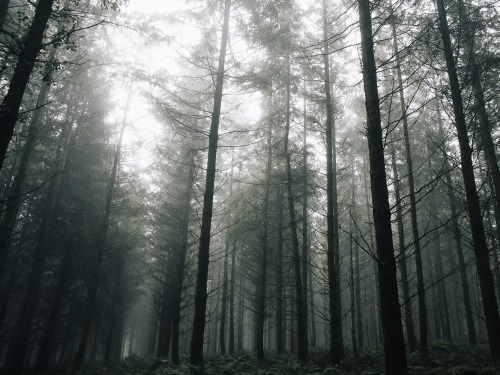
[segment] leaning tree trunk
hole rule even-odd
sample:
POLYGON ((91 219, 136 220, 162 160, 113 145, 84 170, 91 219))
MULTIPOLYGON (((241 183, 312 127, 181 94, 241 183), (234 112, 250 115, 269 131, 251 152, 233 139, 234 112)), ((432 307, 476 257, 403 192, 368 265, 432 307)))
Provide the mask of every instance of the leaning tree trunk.
POLYGON ((325 96, 326 104, 326 141, 327 173, 327 258, 328 280, 329 309, 330 319, 330 335, 329 358, 330 362, 338 365, 344 356, 344 349, 342 335, 342 326, 340 288, 340 283, 338 257, 339 248, 338 233, 338 218, 335 216, 339 213, 337 207, 336 176, 335 133, 333 114, 331 91, 330 70, 327 23, 327 9, 326 0, 323 0, 322 8, 323 16, 323 38, 325 42, 323 47, 324 65, 325 96))
POLYGON ((462 235, 458 219, 458 213, 456 205, 456 199, 451 176, 451 167, 446 149, 444 132, 440 108, 438 105, 437 112, 437 117, 439 129, 439 141, 442 145, 438 146, 443 148, 444 167, 446 172, 445 175, 445 181, 447 192, 448 201, 450 209, 452 232, 458 258, 463 301, 464 305, 469 343, 474 346, 477 344, 476 332, 474 323, 472 306, 470 294, 469 283, 467 273, 467 266, 465 262, 462 245, 462 235))
MULTIPOLYGON (((486 107, 486 102, 484 96, 484 91, 481 82, 481 67, 476 58, 475 45, 475 37, 471 22, 469 20, 465 6, 464 0, 459 0, 458 3, 460 10, 460 18, 462 29, 464 33, 465 48, 468 55, 468 65, 471 70, 470 75, 472 82, 472 92, 476 103, 479 133, 479 140, 480 146, 483 151, 485 159, 491 175, 495 196, 493 207, 496 215, 500 216, 500 170, 497 157, 495 144, 492 135, 492 128, 486 107)), ((500 240, 500 228, 496 227, 498 240, 500 240)))
MULTIPOLYGON (((43 109, 47 102, 47 98, 50 90, 50 77, 47 75, 51 72, 45 72, 46 80, 42 81, 33 113, 31 118, 25 143, 22 148, 22 152, 15 176, 9 189, 8 197, 4 207, 5 212, 0 223, 0 277, 3 273, 3 270, 9 249, 10 243, 17 218, 19 208, 22 202, 23 192, 32 153, 35 147, 38 132, 40 131, 40 121, 43 109)), ((53 47, 47 61, 51 61, 55 56, 56 49, 53 47)), ((46 70, 50 69, 47 63, 46 70)))
POLYGON ((296 216, 294 199, 292 187, 292 178, 291 155, 290 151, 288 147, 291 116, 291 101, 290 88, 291 84, 290 65, 290 58, 288 55, 287 60, 287 74, 286 105, 286 122, 284 140, 284 148, 286 163, 287 191, 287 195, 290 218, 290 224, 292 244, 292 254, 294 271, 296 300, 297 334, 298 347, 297 352, 299 360, 303 361, 307 360, 308 354, 307 318, 305 313, 307 306, 304 302, 301 271, 301 266, 296 216))
POLYGON ((380 293, 380 310, 382 324, 386 375, 396 374, 401 375, 408 374, 407 362, 398 293, 396 265, 392 235, 391 217, 385 168, 383 137, 381 124, 380 107, 377 84, 377 76, 374 51, 370 5, 369 0, 358 0, 361 38, 363 77, 366 104, 367 122, 367 132, 370 166, 371 187, 377 254, 379 287, 380 293))
POLYGON ((196 366, 203 365, 203 349, 206 313, 208 273, 211 232, 211 226, 213 210, 213 203, 215 179, 219 122, 221 110, 223 85, 224 79, 224 68, 229 27, 229 20, 231 0, 225 0, 224 20, 215 89, 214 102, 211 120, 209 139, 206 181, 204 197, 202 218, 198 257, 198 267, 195 290, 195 308, 191 341, 191 348, 190 363, 196 366))
POLYGON ((472 160, 472 150, 470 145, 459 82, 453 54, 445 7, 443 0, 436 0, 438 12, 439 29, 442 39, 453 105, 455 124, 460 150, 461 168, 466 196, 469 217, 478 277, 480 286, 484 315, 492 358, 495 362, 500 361, 500 319, 492 272, 490 266, 489 254, 476 184, 472 160))
POLYGON ((16 66, 6 94, 0 106, 0 171, 6 156, 7 150, 13 135, 15 125, 17 121, 22 100, 25 91, 35 64, 37 56, 43 46, 43 36, 53 10, 52 7, 55 0, 39 0, 36 6, 35 15, 29 29, 23 46, 20 52, 16 66))

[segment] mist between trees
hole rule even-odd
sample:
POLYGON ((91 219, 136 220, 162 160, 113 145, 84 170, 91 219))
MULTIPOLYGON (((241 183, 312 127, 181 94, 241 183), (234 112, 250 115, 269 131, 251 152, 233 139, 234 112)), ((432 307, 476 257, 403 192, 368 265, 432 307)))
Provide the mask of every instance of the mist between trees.
POLYGON ((0 371, 5 374, 40 373, 84 373, 89 363, 105 363, 125 358, 156 356, 150 375, 163 366, 186 366, 198 373, 215 354, 231 359, 249 352, 261 368, 280 358, 294 358, 303 374, 333 366, 347 373, 349 362, 354 369, 375 352, 382 353, 376 370, 399 375, 439 366, 431 360, 437 351, 460 345, 476 352, 487 346, 482 364, 496 367, 500 359, 500 243, 499 96, 499 7, 495 1, 298 1, 214 0, 166 3, 111 0, 0 0, 0 371))

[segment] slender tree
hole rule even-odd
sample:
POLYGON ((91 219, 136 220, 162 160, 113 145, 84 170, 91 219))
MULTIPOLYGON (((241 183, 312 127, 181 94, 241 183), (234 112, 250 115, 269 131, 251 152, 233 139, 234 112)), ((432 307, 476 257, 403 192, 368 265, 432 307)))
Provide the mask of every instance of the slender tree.
POLYGON ((330 71, 330 55, 328 43, 329 39, 327 29, 327 9, 326 0, 323 0, 322 6, 323 18, 323 35, 324 43, 323 50, 326 111, 326 135, 327 177, 327 258, 330 324, 330 338, 329 355, 331 363, 338 364, 344 356, 344 351, 342 335, 342 326, 339 266, 339 257, 338 220, 336 172, 335 131, 331 90, 330 71))
POLYGON ((367 125, 367 132, 370 166, 371 189, 377 253, 379 292, 380 290, 380 310, 382 325, 386 374, 408 374, 407 362, 398 293, 395 255, 392 236, 391 219, 385 165, 383 139, 377 83, 377 74, 375 61, 370 4, 369 0, 358 0, 361 40, 363 79, 366 103, 367 125))
POLYGON ((442 41, 453 106, 455 124, 460 150, 461 169, 467 202, 467 208, 470 222, 473 245, 485 319, 491 354, 494 361, 500 361, 500 319, 492 272, 490 266, 489 254, 476 184, 472 160, 472 151, 469 140, 463 106, 461 90, 456 68, 444 1, 436 0, 438 15, 438 23, 442 41))
POLYGON ((199 244, 195 299, 195 308, 191 341, 191 348, 190 363, 196 366, 203 365, 203 348, 205 325, 205 318, 207 298, 207 287, 210 243, 211 235, 211 225, 213 210, 213 203, 216 169, 217 148, 219 123, 221 111, 222 97, 224 78, 226 49, 229 31, 230 10, 231 0, 225 0, 224 11, 224 19, 218 65, 215 86, 214 102, 211 120, 209 139, 207 167, 205 191, 204 196, 200 240, 199 244))

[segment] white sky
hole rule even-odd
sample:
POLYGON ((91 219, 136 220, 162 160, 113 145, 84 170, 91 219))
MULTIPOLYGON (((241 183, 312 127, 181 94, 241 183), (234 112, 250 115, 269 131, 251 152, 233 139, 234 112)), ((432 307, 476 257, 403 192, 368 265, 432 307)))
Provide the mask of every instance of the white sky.
MULTIPOLYGON (((171 47, 165 42, 150 43, 146 41, 138 52, 137 47, 137 41, 132 41, 137 37, 137 33, 118 30, 113 37, 113 43, 120 56, 115 57, 122 62, 126 61, 131 65, 135 63, 148 74, 165 71, 173 75, 182 73, 184 67, 178 65, 176 48, 181 46, 183 54, 188 55, 189 45, 194 40, 195 36, 189 36, 193 32, 189 25, 172 27, 161 21, 154 25, 163 28, 169 34, 175 34, 178 39, 171 47), (121 56, 122 51, 131 51, 125 56, 121 56)), ((140 84, 135 84, 133 89, 134 93, 131 98, 127 120, 128 125, 124 134, 124 161, 125 166, 140 173, 143 169, 145 178, 147 174, 146 168, 153 162, 153 156, 157 149, 158 145, 162 143, 161 135, 164 125, 154 115, 146 100, 141 94, 140 84)), ((125 15, 135 15, 141 13, 147 16, 158 15, 164 16, 185 9, 189 6, 184 0, 130 0, 128 6, 121 8, 121 13, 125 15)), ((113 94, 116 105, 114 113, 109 121, 119 126, 123 117, 124 105, 127 96, 128 78, 124 79, 117 79, 113 94)), ((250 122, 257 121, 261 114, 260 103, 259 99, 254 97, 246 101, 246 105, 242 107, 243 117, 250 122)), ((200 35, 198 29, 196 35, 200 35)))

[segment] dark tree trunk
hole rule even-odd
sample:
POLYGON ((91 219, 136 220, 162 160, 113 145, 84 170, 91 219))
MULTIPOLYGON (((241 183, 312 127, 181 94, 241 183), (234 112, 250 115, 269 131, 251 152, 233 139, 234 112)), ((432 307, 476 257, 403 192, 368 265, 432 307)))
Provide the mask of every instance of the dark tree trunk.
POLYGON ((10 243, 17 218, 19 208, 22 203, 22 196, 32 153, 35 147, 37 135, 40 130, 40 121, 43 107, 46 103, 50 87, 48 82, 42 82, 38 95, 35 109, 31 118, 25 143, 22 148, 22 152, 15 176, 9 190, 8 199, 4 207, 5 212, 0 223, 0 277, 3 273, 3 270, 9 249, 10 243))
POLYGON ((0 0, 0 30, 3 30, 5 22, 8 12, 10 0, 0 0))
POLYGON ((216 164, 219 122, 221 112, 222 96, 224 77, 224 68, 229 27, 229 20, 231 0, 225 0, 224 20, 221 44, 216 81, 213 107, 210 130, 205 191, 204 196, 201 230, 199 245, 197 273, 195 292, 195 308, 192 333, 190 363, 195 366, 203 365, 203 354, 205 323, 205 318, 207 298, 207 287, 212 216, 213 212, 213 201, 216 171, 216 164))
POLYGON ((407 112, 404 94, 399 50, 396 35, 396 29, 393 23, 392 30, 394 54, 396 58, 396 71, 398 85, 397 90, 399 93, 399 103, 401 107, 406 161, 409 192, 410 204, 410 212, 413 241, 416 267, 419 325, 420 353, 424 355, 428 355, 428 335, 426 303, 423 269, 421 251, 420 238, 418 224, 414 177, 413 172, 413 161, 410 143, 407 116, 407 112))
POLYGON ((350 298, 350 307, 351 329, 351 338, 353 354, 354 358, 358 358, 359 352, 358 354, 357 331, 356 308, 355 283, 355 279, 354 260, 355 256, 354 243, 354 236, 353 213, 353 209, 355 201, 354 192, 354 185, 353 183, 351 198, 350 217, 350 245, 349 268, 349 276, 350 298))
POLYGON ((157 348, 156 355, 162 358, 167 358, 170 350, 170 344, 171 340, 172 328, 173 310, 171 305, 173 302, 173 296, 172 285, 170 285, 171 280, 164 280, 161 300, 160 317, 160 323, 159 327, 157 348))
POLYGON ((327 258, 330 328, 330 336, 329 359, 332 364, 339 364, 344 356, 344 349, 342 335, 342 321, 340 301, 341 301, 340 294, 339 260, 338 221, 337 215, 336 166, 335 139, 335 131, 331 91, 330 70, 327 24, 327 8, 326 1, 323 0, 322 8, 323 16, 323 38, 325 42, 323 47, 324 65, 325 96, 326 104, 326 136, 327 178, 327 258))
POLYGON ((358 0, 360 25, 364 89, 365 93, 367 118, 367 134, 369 151, 371 186, 378 264, 378 276, 380 296, 380 307, 383 335, 385 362, 385 373, 403 375, 408 373, 405 347, 397 285, 396 263, 392 236, 391 219, 385 167, 384 151, 377 83, 377 77, 373 41, 370 5, 369 0, 358 0))
POLYGON ((500 361, 500 319, 492 272, 490 266, 489 255, 476 185, 472 160, 472 155, 464 112, 460 87, 455 64, 446 14, 444 0, 436 0, 438 12, 439 29, 441 34, 453 104, 454 116, 460 150, 461 168, 466 196, 475 256, 483 306, 484 315, 492 358, 495 362, 500 361))
POLYGON ((18 117, 22 99, 28 83, 36 61, 36 58, 42 47, 43 36, 51 15, 54 0, 39 0, 36 6, 35 15, 27 34, 24 45, 20 51, 18 60, 7 92, 0 106, 0 171, 4 162, 9 144, 13 135, 15 125, 18 117))
MULTIPOLYGON (((373 272, 372 289, 374 296, 371 304, 370 319, 372 328, 372 333, 371 335, 373 343, 381 343, 382 338, 380 333, 382 324, 380 315, 377 310, 380 305, 380 296, 378 278, 378 265, 375 258, 376 254, 374 250, 375 248, 375 242, 373 234, 373 227, 371 222, 369 220, 367 231, 368 229, 369 246, 370 252, 373 257, 372 262, 373 272)), ((369 188, 367 178, 368 169, 366 165, 366 160, 363 156, 363 171, 364 187, 367 215, 367 221, 371 215, 370 210, 371 205, 370 202, 369 188)))

